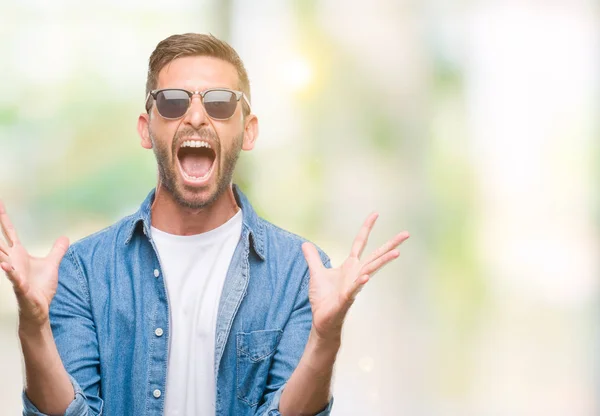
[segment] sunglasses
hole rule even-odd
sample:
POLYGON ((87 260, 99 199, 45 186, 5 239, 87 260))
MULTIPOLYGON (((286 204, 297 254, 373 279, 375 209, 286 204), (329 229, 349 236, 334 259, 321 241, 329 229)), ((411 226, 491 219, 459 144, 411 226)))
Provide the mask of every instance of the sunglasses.
POLYGON ((149 93, 146 100, 146 111, 149 112, 152 105, 151 97, 156 103, 156 107, 158 112, 163 118, 171 120, 177 119, 182 117, 187 113, 194 95, 200 95, 204 109, 209 117, 216 120, 226 120, 232 117, 237 107, 237 102, 243 97, 250 110, 250 103, 246 96, 243 92, 222 88, 217 88, 192 92, 182 89, 168 89, 154 90, 149 93))

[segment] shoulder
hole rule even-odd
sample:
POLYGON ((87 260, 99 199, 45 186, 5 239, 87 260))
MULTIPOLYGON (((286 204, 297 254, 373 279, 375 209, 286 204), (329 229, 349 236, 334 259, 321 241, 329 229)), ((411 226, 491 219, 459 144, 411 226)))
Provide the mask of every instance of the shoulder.
MULTIPOLYGON (((284 229, 264 219, 259 217, 258 221, 260 225, 264 230, 265 253, 267 258, 274 256, 279 259, 287 257, 290 258, 299 258, 304 262, 301 246, 306 242, 312 242, 301 236, 284 229)), ((315 244, 318 251, 324 264, 329 267, 330 260, 326 253, 319 247, 315 244)))
POLYGON ((98 256, 109 255, 119 249, 120 247, 124 249, 128 242, 136 226, 136 215, 132 214, 123 218, 116 222, 100 230, 77 241, 71 245, 65 257, 72 256, 84 260, 94 255, 98 256))

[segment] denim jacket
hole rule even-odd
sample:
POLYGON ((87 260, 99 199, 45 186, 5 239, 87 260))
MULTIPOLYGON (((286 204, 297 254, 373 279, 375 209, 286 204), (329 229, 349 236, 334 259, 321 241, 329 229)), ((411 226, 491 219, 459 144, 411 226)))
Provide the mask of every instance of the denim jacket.
MULTIPOLYGON (((169 337, 169 305, 161 266, 150 233, 153 189, 136 213, 101 231, 81 240, 70 247, 60 265, 58 289, 50 307, 50 322, 58 350, 75 390, 75 398, 66 411, 65 416, 94 415, 163 415, 165 400, 169 337)), ((308 295, 309 272, 300 247, 304 240, 259 218, 244 195, 234 184, 234 193, 243 215, 242 233, 227 274, 220 300, 216 328, 214 367, 216 382, 216 416, 279 415, 278 404, 285 384, 300 360, 311 328, 312 316, 308 295)), ((42 415, 23 392, 24 415, 42 415)), ((329 415, 332 402, 318 416, 329 415)), ((324 264, 329 268, 329 258, 320 251, 324 264)))

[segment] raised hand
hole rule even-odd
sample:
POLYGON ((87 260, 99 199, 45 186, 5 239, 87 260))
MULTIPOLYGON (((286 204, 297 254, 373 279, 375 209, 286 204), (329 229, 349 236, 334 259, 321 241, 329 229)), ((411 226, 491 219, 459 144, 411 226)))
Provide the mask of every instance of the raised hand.
POLYGON ((311 243, 304 243, 302 247, 310 272, 309 295, 313 317, 313 330, 320 339, 339 339, 345 317, 356 296, 373 275, 385 265, 399 256, 399 252, 396 248, 409 237, 408 232, 401 232, 373 252, 365 258, 361 260, 362 253, 367 243, 369 235, 378 216, 376 212, 367 218, 353 243, 350 254, 340 267, 328 269, 324 266, 316 249, 311 243))
POLYGON ((0 267, 11 282, 18 301, 19 311, 19 323, 21 327, 41 327, 49 321, 49 306, 57 288, 58 280, 58 270, 60 262, 69 247, 69 240, 65 237, 60 237, 54 244, 49 254, 43 258, 38 258, 30 255, 20 242, 15 229, 6 211, 2 201, 0 201, 0 224, 5 241, 0 238, 0 267))

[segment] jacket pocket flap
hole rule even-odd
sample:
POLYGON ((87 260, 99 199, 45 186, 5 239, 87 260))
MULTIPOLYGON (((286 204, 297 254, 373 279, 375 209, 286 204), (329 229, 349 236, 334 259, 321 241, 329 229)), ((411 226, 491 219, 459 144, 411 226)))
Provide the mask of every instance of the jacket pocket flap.
POLYGON ((278 345, 283 333, 282 330, 277 329, 275 330, 263 330, 253 331, 248 333, 240 332, 237 335, 237 345, 238 355, 244 355, 253 361, 259 361, 273 354, 278 345))

